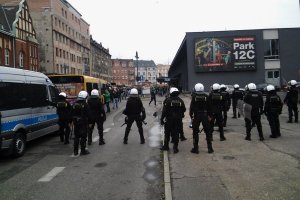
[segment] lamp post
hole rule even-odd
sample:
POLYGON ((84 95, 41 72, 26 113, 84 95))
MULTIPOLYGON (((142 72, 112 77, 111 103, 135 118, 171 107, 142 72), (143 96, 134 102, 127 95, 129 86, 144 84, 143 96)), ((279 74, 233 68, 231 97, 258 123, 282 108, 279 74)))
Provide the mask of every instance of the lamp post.
POLYGON ((136 83, 138 85, 139 78, 138 71, 138 62, 139 56, 138 58, 138 53, 136 50, 136 55, 135 56, 136 60, 137 70, 136 83))

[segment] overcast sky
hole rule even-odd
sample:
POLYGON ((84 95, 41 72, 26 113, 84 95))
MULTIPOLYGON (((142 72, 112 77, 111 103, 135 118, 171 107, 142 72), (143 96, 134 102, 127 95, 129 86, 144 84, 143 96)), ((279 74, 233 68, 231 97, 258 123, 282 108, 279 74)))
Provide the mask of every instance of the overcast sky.
POLYGON ((94 39, 99 43, 101 42, 105 48, 109 48, 112 58, 133 59, 137 50, 141 60, 153 60, 157 64, 171 64, 174 57, 184 37, 186 32, 250 29, 273 28, 300 27, 300 15, 299 0, 67 0, 82 14, 82 18, 90 24, 90 31, 94 39))

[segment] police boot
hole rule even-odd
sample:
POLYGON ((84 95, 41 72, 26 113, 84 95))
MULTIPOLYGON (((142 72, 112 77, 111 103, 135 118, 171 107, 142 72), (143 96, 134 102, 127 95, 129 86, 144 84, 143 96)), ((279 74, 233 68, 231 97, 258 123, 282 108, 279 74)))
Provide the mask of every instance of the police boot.
POLYGON ((214 151, 212 147, 212 145, 211 141, 207 141, 208 154, 209 153, 213 153, 214 151))
POLYGON ((125 133, 125 135, 123 139, 123 144, 128 144, 127 141, 128 143, 128 138, 129 132, 126 128, 125 133))
MULTIPOLYGON (((225 141, 226 139, 224 135, 224 132, 221 131, 220 134, 220 141, 225 141)), ((212 141, 212 140, 211 139, 211 141, 212 141)))
POLYGON ((251 141, 251 134, 249 133, 247 133, 245 139, 246 140, 251 141))
POLYGON ((260 141, 264 141, 264 137, 262 132, 259 132, 259 135, 260 141))
POLYGON ((295 115, 295 123, 298 123, 298 112, 296 112, 295 115))
POLYGON ((168 143, 164 143, 164 144, 160 149, 160 150, 165 151, 169 151, 169 147, 168 143))
POLYGON ((195 146, 191 149, 191 153, 199 154, 197 153, 199 153, 199 149, 198 145, 199 141, 199 137, 198 139, 197 137, 193 139, 193 144, 195 146))
POLYGON ((173 149, 174 154, 178 153, 179 152, 178 147, 178 142, 176 142, 175 144, 174 142, 173 149))
POLYGON ((80 155, 86 155, 91 153, 87 150, 85 149, 82 149, 80 153, 80 155))
POLYGON ((78 154, 78 149, 74 149, 74 156, 77 156, 78 154))
POLYGON ((100 133, 99 136, 99 145, 104 145, 105 144, 105 140, 103 138, 103 133, 100 133))
POLYGON ((88 145, 91 145, 92 143, 92 131, 89 130, 88 135, 88 145))
POLYGON ((143 130, 141 130, 139 131, 140 137, 140 144, 145 144, 145 138, 144 140, 143 130))

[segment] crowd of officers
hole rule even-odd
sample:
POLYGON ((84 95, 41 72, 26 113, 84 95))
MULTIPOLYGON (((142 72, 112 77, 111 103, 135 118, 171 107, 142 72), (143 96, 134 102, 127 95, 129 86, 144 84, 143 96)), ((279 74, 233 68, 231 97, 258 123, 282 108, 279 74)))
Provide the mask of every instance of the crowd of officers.
MULTIPOLYGON (((214 153, 212 145, 214 126, 218 125, 220 136, 220 140, 225 141, 224 131, 223 127, 226 127, 227 120, 227 116, 232 100, 233 112, 233 118, 241 117, 237 108, 239 103, 242 101, 246 127, 246 135, 245 140, 251 140, 251 129, 256 125, 259 135, 260 141, 264 141, 261 122, 261 115, 266 114, 271 130, 270 138, 276 138, 281 136, 280 130, 279 115, 281 114, 283 104, 273 85, 268 85, 266 89, 267 91, 266 100, 264 104, 262 93, 257 90, 255 83, 249 83, 244 90, 240 89, 238 84, 234 84, 234 90, 231 95, 226 90, 226 85, 213 84, 209 94, 205 93, 203 84, 197 83, 194 87, 191 100, 189 114, 192 122, 193 136, 193 144, 192 153, 199 154, 199 133, 204 130, 206 137, 208 153, 214 153), (200 132, 200 127, 201 122, 203 127, 200 132)), ((99 145, 104 145, 105 141, 103 137, 103 124, 106 119, 106 114, 101 96, 98 90, 94 89, 89 97, 87 91, 80 91, 77 99, 72 106, 66 99, 66 93, 62 92, 59 95, 59 99, 56 105, 59 118, 60 134, 60 141, 68 145, 71 131, 70 124, 73 123, 74 135, 74 156, 78 155, 80 146, 81 150, 80 155, 90 154, 86 148, 86 144, 92 145, 92 135, 95 124, 97 124, 99 139, 99 145)), ((164 142, 161 150, 168 151, 170 139, 173 144, 173 153, 179 153, 178 147, 179 139, 186 140, 183 133, 183 120, 186 109, 184 102, 179 96, 179 90, 171 86, 169 94, 163 103, 163 107, 160 122, 164 127, 165 132, 164 137, 164 142)), ((140 137, 140 143, 144 144, 145 140, 142 126, 146 117, 146 113, 136 88, 132 88, 130 92, 123 115, 126 115, 125 122, 127 124, 123 141, 124 145, 128 143, 128 138, 131 127, 134 121, 136 122, 140 137)), ((294 118, 294 122, 298 123, 298 91, 296 87, 297 82, 293 80, 289 82, 289 88, 284 101, 288 106, 289 116, 288 123, 292 123, 294 118)))
MULTIPOLYGON (((251 141, 251 129, 256 126, 259 134, 260 141, 264 140, 261 121, 261 115, 265 114, 269 123, 271 131, 270 138, 276 138, 281 136, 280 129, 279 116, 282 111, 283 102, 277 94, 274 86, 269 84, 266 88, 267 92, 265 102, 264 102, 262 93, 256 89, 256 86, 253 82, 246 85, 245 90, 241 90, 238 84, 234 84, 234 90, 231 95, 226 90, 226 86, 216 83, 212 85, 212 89, 209 94, 205 93, 203 84, 197 83, 192 94, 189 113, 192 121, 193 135, 193 147, 191 152, 198 154, 199 150, 198 144, 199 142, 199 133, 204 130, 206 137, 208 153, 213 153, 214 151, 212 146, 214 126, 217 125, 219 129, 220 137, 220 141, 226 140, 224 133, 223 127, 226 127, 227 116, 232 100, 233 114, 233 118, 241 117, 237 108, 240 103, 243 108, 239 107, 239 110, 245 112, 243 114, 245 118, 246 132, 245 140, 251 141), (200 131, 199 127, 202 122, 203 129, 200 131)), ((163 103, 163 107, 161 119, 161 125, 163 125, 165 130, 164 142, 161 149, 167 151, 169 150, 169 146, 170 138, 172 138, 174 154, 179 152, 178 148, 179 136, 182 128, 182 121, 186 108, 182 99, 178 97, 179 93, 178 88, 170 88, 170 97, 166 98, 163 103)), ((288 105, 289 117, 288 124, 293 122, 292 118, 294 115, 294 122, 298 124, 298 110, 297 106, 298 100, 298 92, 296 86, 297 82, 293 80, 289 82, 289 86, 287 94, 283 101, 288 105)))

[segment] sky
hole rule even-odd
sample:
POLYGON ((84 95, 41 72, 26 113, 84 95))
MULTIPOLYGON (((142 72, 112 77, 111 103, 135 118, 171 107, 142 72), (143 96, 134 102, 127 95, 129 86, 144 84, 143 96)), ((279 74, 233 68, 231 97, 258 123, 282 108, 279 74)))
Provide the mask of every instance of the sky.
POLYGON ((232 30, 254 29, 279 28, 300 27, 300 11, 299 0, 67 0, 80 14, 85 21, 90 24, 90 32, 94 39, 99 43, 101 42, 104 47, 109 49, 112 58, 129 59, 135 59, 136 51, 138 52, 139 60, 152 60, 157 64, 171 64, 187 32, 217 31, 232 30))

